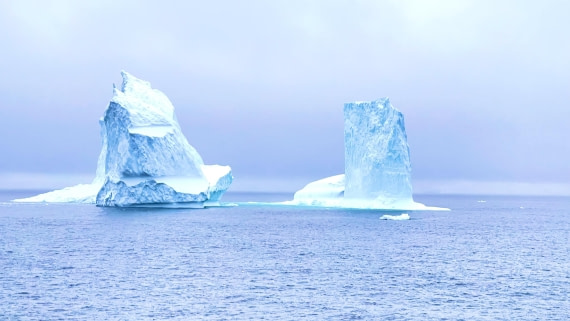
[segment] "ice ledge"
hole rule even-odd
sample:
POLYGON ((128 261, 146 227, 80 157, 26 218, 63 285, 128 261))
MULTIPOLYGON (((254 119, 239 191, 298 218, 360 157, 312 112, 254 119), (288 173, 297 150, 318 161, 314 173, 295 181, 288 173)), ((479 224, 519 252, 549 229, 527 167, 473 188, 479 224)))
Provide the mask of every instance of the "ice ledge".
POLYGON ((210 165, 201 166, 207 180, 199 180, 192 178, 178 176, 150 178, 128 178, 121 181, 86 184, 82 184, 37 195, 32 197, 12 200, 13 202, 24 203, 78 203, 97 204, 97 195, 104 189, 105 184, 109 184, 103 194, 109 196, 112 191, 116 194, 112 197, 116 200, 100 200, 101 204, 106 202, 111 206, 154 207, 177 208, 181 207, 188 208, 198 208, 216 206, 222 206, 219 200, 232 183, 233 177, 230 166, 210 165), (132 195, 145 195, 154 188, 158 188, 161 193, 156 196, 141 198, 136 201, 132 195), (157 204, 150 204, 152 198, 156 198, 157 204), (207 195, 206 200, 200 195, 207 195))
POLYGON ((344 202, 342 199, 338 200, 331 199, 327 200, 319 199, 321 200, 302 201, 267 202, 236 202, 237 205, 242 206, 260 206, 283 207, 292 207, 332 209, 351 210, 367 210, 390 211, 450 211, 449 208, 427 206, 421 203, 413 202, 408 203, 390 204, 366 201, 360 202, 344 202))
POLYGON ((174 130, 172 126, 161 126, 158 125, 154 126, 140 126, 128 128, 128 133, 133 134, 151 137, 163 137, 169 134, 174 134, 174 130))
POLYGON ((364 209, 375 210, 398 211, 449 211, 450 209, 446 208, 427 206, 421 203, 415 202, 414 201, 406 202, 389 203, 373 200, 374 201, 364 200, 349 200, 341 198, 342 199, 325 199, 303 200, 295 200, 276 203, 277 205, 292 206, 298 206, 345 209, 364 209))
POLYGON ((13 202, 24 203, 78 203, 95 204, 95 198, 101 186, 97 184, 81 184, 53 191, 26 198, 12 200, 13 202))
POLYGON ((416 202, 411 198, 406 198, 398 199, 380 196, 373 199, 359 199, 351 198, 349 199, 344 197, 345 185, 345 174, 340 174, 315 181, 308 184, 302 189, 296 192, 292 201, 288 201, 277 203, 281 205, 292 206, 321 207, 326 208, 357 209, 394 210, 418 211, 449 210, 448 208, 432 207, 416 202))

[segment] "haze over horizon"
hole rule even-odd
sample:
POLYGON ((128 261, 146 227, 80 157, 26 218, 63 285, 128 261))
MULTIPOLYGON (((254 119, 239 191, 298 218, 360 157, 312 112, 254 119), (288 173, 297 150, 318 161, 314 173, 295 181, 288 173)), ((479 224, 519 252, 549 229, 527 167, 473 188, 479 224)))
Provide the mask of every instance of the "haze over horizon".
POLYGON ((101 145, 98 121, 112 96, 112 83, 119 84, 121 69, 149 82, 170 97, 185 136, 209 164, 230 165, 237 180, 231 190, 283 190, 293 190, 312 180, 344 172, 343 103, 358 100, 372 100, 386 96, 404 114, 411 154, 414 187, 417 192, 537 194, 570 195, 570 61, 569 19, 570 3, 561 0, 533 1, 410 0, 362 1, 210 1, 206 2, 144 1, 5 1, 0 4, 0 38, 4 48, 0 53, 0 137, 0 188, 55 188, 88 182, 94 176, 101 145))

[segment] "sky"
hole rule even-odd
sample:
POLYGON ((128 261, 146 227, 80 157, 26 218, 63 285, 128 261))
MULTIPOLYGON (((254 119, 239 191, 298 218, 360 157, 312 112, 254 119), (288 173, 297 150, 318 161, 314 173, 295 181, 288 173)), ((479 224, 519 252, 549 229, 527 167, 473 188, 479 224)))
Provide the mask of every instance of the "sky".
POLYGON ((121 69, 148 81, 172 100, 182 131, 208 164, 231 165, 238 188, 260 190, 295 190, 310 181, 344 172, 343 104, 350 101, 372 100, 386 96, 404 114, 411 154, 414 187, 417 192, 467 193, 472 192, 556 194, 570 195, 570 18, 570 2, 563 0, 402 0, 148 1, 3 0, 0 4, 0 138, 0 188, 48 188, 89 181, 94 175, 101 144, 98 121, 112 97, 112 83, 119 84, 121 69))

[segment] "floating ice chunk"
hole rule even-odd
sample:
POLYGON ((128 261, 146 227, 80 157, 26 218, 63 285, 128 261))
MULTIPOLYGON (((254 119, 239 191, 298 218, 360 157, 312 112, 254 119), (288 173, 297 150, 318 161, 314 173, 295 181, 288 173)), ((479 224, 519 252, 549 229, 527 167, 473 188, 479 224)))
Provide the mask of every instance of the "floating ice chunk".
POLYGON ((410 218, 410 217, 407 213, 403 213, 400 215, 387 215, 387 214, 380 217, 380 220, 409 220, 410 218))

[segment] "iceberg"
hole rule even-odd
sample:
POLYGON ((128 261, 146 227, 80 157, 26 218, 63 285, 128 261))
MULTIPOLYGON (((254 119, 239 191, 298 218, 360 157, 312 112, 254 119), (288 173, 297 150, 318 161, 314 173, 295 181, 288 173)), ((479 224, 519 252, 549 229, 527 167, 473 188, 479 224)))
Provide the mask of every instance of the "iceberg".
POLYGON ((14 201, 21 202, 70 202, 95 203, 99 206, 149 206, 172 207, 200 207, 218 205, 219 200, 232 183, 233 178, 230 166, 204 165, 202 158, 182 133, 176 118, 173 105, 164 93, 151 87, 149 82, 139 79, 122 70, 122 85, 120 89, 114 86, 112 99, 100 121, 102 142, 102 148, 98 161, 96 176, 92 183, 79 185, 14 201))
POLYGON ((379 219, 382 220, 410 220, 410 218, 409 214, 405 213, 403 213, 399 215, 390 215, 386 214, 381 216, 379 219))
POLYGON ((420 203, 414 202, 412 194, 410 154, 404 122, 404 116, 400 111, 393 107, 388 98, 381 98, 376 101, 345 103, 344 111, 345 174, 338 175, 326 178, 310 183, 294 194, 294 200, 283 203, 289 205, 296 205, 330 207, 373 209, 406 210, 415 210, 440 209, 433 207, 428 207, 420 203))
POLYGON ((405 129, 403 114, 392 106, 388 98, 383 98, 376 101, 368 102, 347 103, 344 107, 345 163, 345 198, 354 200, 387 199, 408 202, 412 201, 411 168, 409 150, 405 129))

